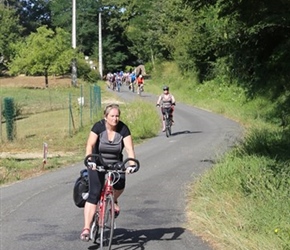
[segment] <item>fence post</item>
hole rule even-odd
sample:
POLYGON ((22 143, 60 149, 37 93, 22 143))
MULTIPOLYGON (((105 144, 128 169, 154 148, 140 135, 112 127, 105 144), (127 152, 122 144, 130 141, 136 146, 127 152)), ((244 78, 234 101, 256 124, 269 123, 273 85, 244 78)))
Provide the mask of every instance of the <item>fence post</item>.
POLYGON ((0 97, 0 142, 2 142, 2 97, 0 97))
POLYGON ((98 107, 96 108, 100 108, 101 106, 101 91, 99 86, 98 85, 94 85, 94 104, 98 107))
POLYGON ((43 143, 43 170, 45 166, 45 165, 47 162, 48 147, 48 144, 47 143, 43 143))
POLYGON ((93 87, 94 86, 90 85, 90 121, 92 124, 93 120, 93 90, 92 92, 93 87))
POLYGON ((74 130, 75 128, 75 127, 73 115, 72 109, 71 98, 71 93, 69 93, 69 135, 72 136, 72 130, 71 125, 73 125, 74 130))
POLYGON ((9 141, 13 141, 13 140, 15 136, 16 131, 15 130, 15 121, 14 117, 15 111, 14 102, 13 98, 7 97, 5 98, 4 99, 4 107, 5 111, 4 111, 6 123, 7 137, 9 141))

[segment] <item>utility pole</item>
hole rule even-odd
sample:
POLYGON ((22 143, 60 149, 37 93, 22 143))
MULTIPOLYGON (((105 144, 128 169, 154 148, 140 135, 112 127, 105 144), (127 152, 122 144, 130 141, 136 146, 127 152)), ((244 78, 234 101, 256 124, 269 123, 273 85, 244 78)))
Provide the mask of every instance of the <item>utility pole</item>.
POLYGON ((103 77, 103 69, 102 52, 102 24, 101 13, 101 9, 99 12, 99 25, 98 23, 99 29, 99 73, 102 80, 103 77))
POLYGON ((72 0, 72 47, 74 50, 74 58, 72 60, 72 84, 73 86, 77 86, 77 64, 75 56, 76 44, 76 0, 72 0))

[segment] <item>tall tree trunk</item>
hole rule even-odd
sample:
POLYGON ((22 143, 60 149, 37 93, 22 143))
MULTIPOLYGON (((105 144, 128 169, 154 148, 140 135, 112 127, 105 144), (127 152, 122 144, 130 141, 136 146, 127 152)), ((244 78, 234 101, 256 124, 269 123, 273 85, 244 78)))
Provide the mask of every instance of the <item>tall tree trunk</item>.
POLYGON ((48 88, 48 74, 46 69, 45 72, 45 88, 48 88))

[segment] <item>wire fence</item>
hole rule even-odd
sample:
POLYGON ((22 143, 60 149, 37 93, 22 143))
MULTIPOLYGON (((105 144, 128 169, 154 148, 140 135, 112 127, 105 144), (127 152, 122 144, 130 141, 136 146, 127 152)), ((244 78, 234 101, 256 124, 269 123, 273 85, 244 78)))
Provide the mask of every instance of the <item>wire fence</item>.
POLYGON ((70 136, 84 126, 93 123, 101 108, 101 88, 97 85, 82 85, 78 88, 73 88, 67 91, 56 89, 23 89, 20 94, 15 93, 13 97, 9 96, 0 98, 0 138, 1 142, 11 141, 28 138, 34 136, 40 136, 44 137, 46 133, 48 137, 55 136, 70 136))

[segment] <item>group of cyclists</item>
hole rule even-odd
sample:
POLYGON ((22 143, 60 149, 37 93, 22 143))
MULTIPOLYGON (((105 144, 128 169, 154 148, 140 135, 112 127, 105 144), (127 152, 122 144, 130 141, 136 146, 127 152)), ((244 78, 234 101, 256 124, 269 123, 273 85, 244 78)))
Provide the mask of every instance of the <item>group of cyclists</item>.
POLYGON ((137 94, 142 94, 140 93, 144 91, 144 78, 142 74, 141 73, 137 74, 133 71, 134 72, 126 72, 120 71, 113 73, 109 72, 106 76, 106 80, 108 81, 108 88, 110 88, 115 91, 120 91, 120 87, 124 84, 128 87, 130 91, 135 92, 135 88, 137 92, 137 94))
POLYGON ((127 74, 122 71, 119 72, 113 73, 109 72, 106 76, 106 79, 108 82, 109 83, 108 88, 111 88, 113 90, 118 90, 119 92, 121 85, 122 87, 123 82, 124 82, 126 78, 125 75, 127 74))
MULTIPOLYGON (((144 91, 144 78, 140 72, 137 76, 134 71, 132 72, 128 72, 118 71, 120 72, 113 73, 109 72, 106 77, 106 79, 109 83, 108 87, 112 89, 113 90, 120 91, 120 87, 124 84, 128 87, 130 91, 135 92, 135 88, 137 93, 138 94, 142 94, 140 93, 144 91)), ((162 123, 162 129, 163 133, 165 131, 164 110, 166 108, 170 108, 170 114, 172 121, 173 124, 174 122, 173 118, 173 114, 175 103, 175 99, 173 95, 169 93, 169 87, 167 86, 163 86, 163 92, 158 98, 156 106, 162 107, 161 108, 161 112, 163 116, 162 123)))

